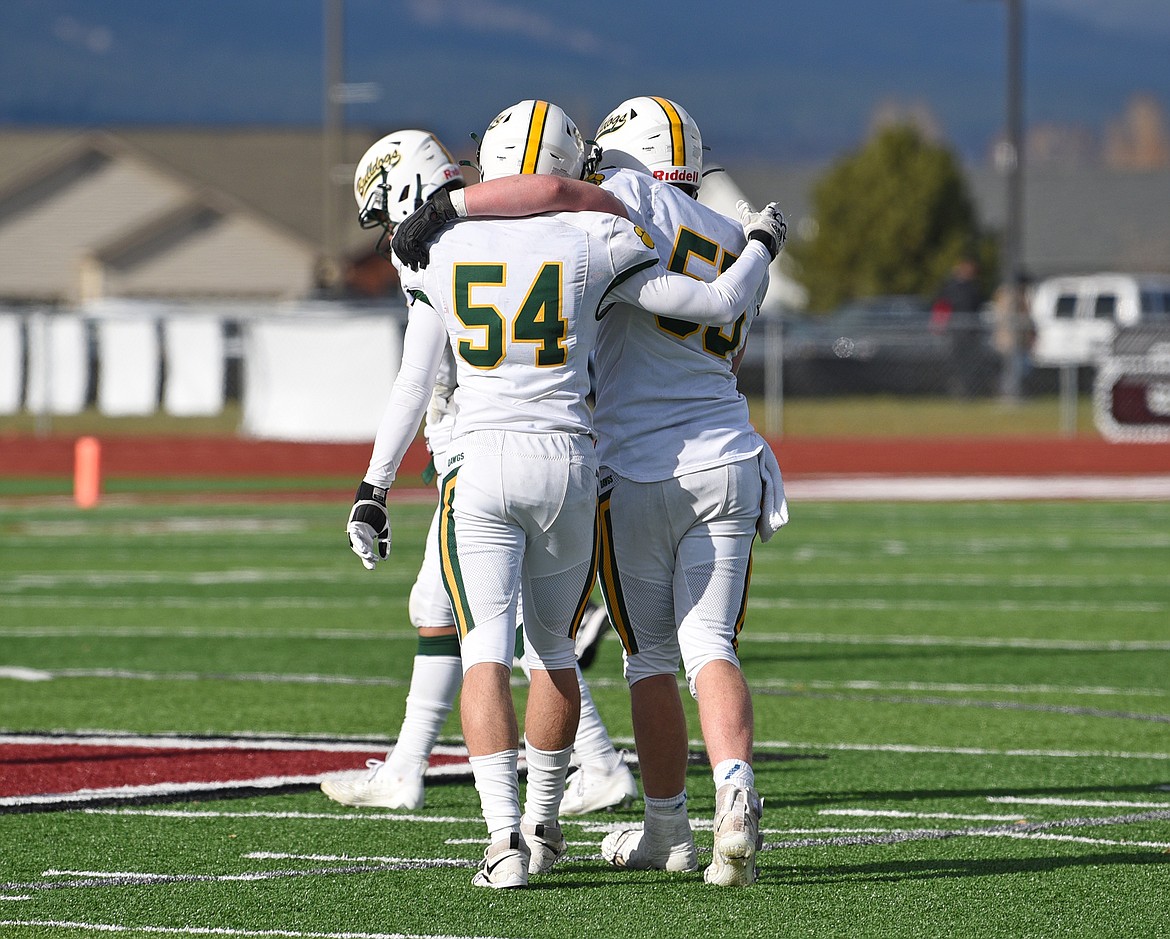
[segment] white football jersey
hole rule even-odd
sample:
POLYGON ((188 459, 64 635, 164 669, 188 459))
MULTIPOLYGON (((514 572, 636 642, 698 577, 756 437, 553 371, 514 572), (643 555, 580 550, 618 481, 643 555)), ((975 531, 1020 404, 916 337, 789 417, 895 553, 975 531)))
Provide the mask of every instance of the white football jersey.
POLYGON ((610 288, 633 273, 658 264, 658 254, 648 239, 622 218, 594 213, 563 213, 520 220, 469 220, 447 228, 430 249, 430 265, 421 271, 402 270, 402 284, 413 314, 422 304, 440 313, 448 335, 457 371, 455 437, 474 430, 499 429, 526 432, 593 433, 593 424, 587 397, 591 391, 587 363, 596 341, 598 309, 610 288))
MULTIPOLYGON (((761 446, 750 421, 746 399, 739 393, 731 362, 742 348, 767 287, 766 277, 742 316, 729 328, 706 327, 665 316, 652 316, 621 303, 610 308, 601 321, 596 354, 596 402, 594 422, 598 434, 601 463, 631 480, 649 483, 756 456, 761 446)), ((734 261, 747 244, 741 225, 644 173, 622 169, 604 171, 601 186, 625 203, 632 221, 649 232, 667 269, 709 282, 734 261)))

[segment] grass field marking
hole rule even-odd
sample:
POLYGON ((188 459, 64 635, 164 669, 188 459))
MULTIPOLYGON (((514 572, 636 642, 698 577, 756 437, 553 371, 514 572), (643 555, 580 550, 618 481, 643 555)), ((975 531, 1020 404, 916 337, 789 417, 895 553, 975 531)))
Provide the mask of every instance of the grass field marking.
POLYGON ((243 939, 273 937, 277 939, 492 939, 492 937, 474 936, 460 936, 452 934, 430 934, 370 932, 312 932, 292 930, 255 930, 226 927, 172 927, 145 925, 136 925, 57 920, 2 920, 0 927, 65 929, 92 932, 121 932, 181 936, 228 936, 243 939))
POLYGON ((256 871, 237 874, 168 874, 129 872, 107 872, 52 870, 44 872, 45 881, 16 884, 0 884, 0 890, 17 889, 48 890, 113 886, 125 887, 150 886, 159 884, 192 883, 258 882, 278 879, 361 874, 394 870, 419 869, 431 866, 428 858, 417 862, 395 867, 379 864, 349 864, 344 866, 307 869, 291 868, 278 870, 256 871))
POLYGON ((1130 808, 1163 809, 1170 810, 1170 800, 1141 802, 1137 801, 1044 798, 1015 797, 1006 796, 987 796, 987 802, 1003 804, 1085 807, 1130 808))
POLYGON ((1170 607, 1169 603, 1149 601, 1115 601, 1099 603, 1083 601, 1033 601, 1001 600, 979 601, 967 599, 950 601, 946 600, 929 600, 866 598, 860 599, 835 597, 821 598, 776 598, 760 597, 756 594, 749 602, 749 610, 802 610, 806 609, 875 612, 919 612, 924 613, 947 612, 1050 613, 1086 614, 1120 612, 1138 614, 1164 614, 1170 607))
MULTIPOLYGON (((0 677, 16 682, 46 682, 80 678, 98 678, 132 682, 253 682, 257 684, 307 684, 369 686, 373 688, 397 688, 409 684, 408 679, 365 675, 338 675, 292 674, 288 672, 154 671, 109 668, 95 669, 36 669, 12 665, 0 668, 0 677)), ((1151 688, 1104 688, 1093 686, 1038 684, 966 684, 951 682, 879 682, 858 680, 834 682, 786 678, 767 678, 749 682, 750 690, 760 692, 779 689, 798 691, 909 691, 967 693, 987 692, 1008 695, 1072 695, 1080 697, 1170 697, 1170 690, 1151 688)), ((616 678, 602 678, 590 682, 591 688, 625 688, 626 682, 616 678)), ((984 707, 991 702, 977 702, 984 707)), ((516 684, 525 684, 517 677, 516 684)), ((956 705, 962 702, 942 702, 956 705)))
POLYGON ((440 823, 447 824, 482 824, 482 817, 434 816, 406 813, 378 812, 347 812, 325 813, 297 812, 235 811, 167 809, 144 807, 113 807, 107 808, 93 807, 80 810, 85 814, 102 815, 147 816, 192 820, 233 818, 240 819, 352 821, 381 822, 391 821, 440 823))
MULTIPOLYGON (((1117 613, 1164 615, 1170 610, 1170 603, 1147 601, 1119 601, 1100 603, 1077 601, 1021 601, 999 600, 989 602, 899 599, 809 598, 763 598, 756 596, 750 600, 749 609, 790 611, 811 609, 841 611, 938 613, 945 612, 1046 613, 1086 614, 1117 613)), ((122 597, 57 594, 53 596, 0 596, 0 607, 11 609, 146 609, 156 608, 208 610, 254 608, 279 610, 304 608, 326 610, 354 608, 383 608, 387 604, 384 596, 358 596, 342 599, 299 596, 279 596, 224 598, 189 597, 173 595, 160 596, 122 597)), ((1163 643, 1161 647, 1170 649, 1170 643, 1163 643)))
MULTIPOLYGON (((248 852, 241 856, 246 859, 267 860, 301 860, 321 862, 348 862, 375 863, 392 867, 403 865, 414 867, 424 866, 433 867, 474 867, 480 864, 478 860, 451 858, 410 858, 391 856, 360 856, 263 852, 248 852)), ((447 840, 445 844, 466 843, 483 847, 486 839, 462 839, 458 840, 447 840)))
POLYGON ((993 649, 997 648, 1062 651, 1105 651, 1109 652, 1170 651, 1170 641, 1154 640, 1104 640, 1046 639, 1027 637, 985 637, 910 635, 869 635, 824 633, 752 632, 746 641, 788 644, 823 644, 993 649))
MULTIPOLYGON (((969 693, 980 692, 1017 694, 1063 694, 1079 696, 1134 696, 1165 697, 1170 696, 1170 690, 1145 688, 1125 688, 1039 684, 944 683, 936 682, 892 682, 864 680, 825 681, 819 680, 763 679, 749 682, 750 688, 807 688, 829 690, 911 691, 969 693)), ((591 687, 596 683, 590 682, 591 687)))
POLYGON ((901 810, 886 810, 856 808, 852 809, 819 809, 817 815, 874 818, 886 817, 891 818, 952 820, 967 821, 997 821, 1003 823, 1018 823, 1025 821, 1017 815, 947 813, 943 812, 931 813, 913 812, 901 810))
POLYGON ((1071 842, 1095 845, 1112 846, 1137 847, 1166 850, 1170 848, 1170 842, 1153 842, 1094 838, 1070 835, 1063 835, 1041 832, 1005 832, 988 832, 987 837, 1011 838, 1025 840, 1071 842))
MULTIPOLYGON (((1146 813, 1107 817, 1084 817, 1038 822, 1017 821, 990 827, 972 827, 956 829, 891 829, 887 832, 878 834, 865 834, 819 839, 800 839, 765 843, 764 850, 802 848, 867 846, 884 845, 926 840, 943 840, 961 837, 1001 837, 1022 838, 1055 828, 1074 828, 1097 827, 1170 820, 1170 811, 1151 811, 1146 813)), ((1160 848, 1161 843, 1154 843, 1153 847, 1160 848)), ((1135 841, 1134 845, 1145 846, 1135 841)))
POLYGON ((134 598, 74 596, 70 597, 0 597, 0 607, 12 609, 147 609, 158 607, 169 609, 227 610, 256 608, 277 610, 294 609, 311 609, 330 610, 356 608, 363 609, 384 609, 387 602, 384 596, 371 596, 332 600, 311 597, 217 598, 168 596, 134 598))
POLYGON ((928 502, 1017 501, 1090 500, 1163 501, 1170 497, 1170 476, 1045 476, 1041 477, 991 476, 908 477, 854 476, 786 479, 785 488, 790 500, 816 502, 928 502))
MULTIPOLYGON (((177 585, 202 586, 243 585, 315 582, 338 583, 369 583, 360 571, 340 573, 332 570, 231 568, 227 570, 189 572, 133 571, 74 573, 48 573, 28 572, 11 574, 0 585, 0 593, 12 593, 33 589, 59 589, 69 586, 99 587, 177 585)), ((401 569, 399 579, 404 581, 415 576, 401 569)))
POLYGON ((756 749, 774 749, 807 751, 814 750, 839 750, 844 751, 939 754, 944 755, 1059 758, 1170 760, 1170 753, 1111 751, 1085 751, 983 748, 975 747, 948 747, 910 744, 801 742, 791 741, 755 741, 756 749))
POLYGON ((85 679, 107 679, 158 682, 171 681, 182 682, 217 681, 248 682, 262 684, 312 684, 353 686, 399 687, 409 685, 409 680, 371 676, 359 676, 303 674, 196 672, 160 672, 110 668, 85 669, 79 668, 66 668, 49 671, 43 669, 35 679, 20 675, 0 676, 22 680, 85 679))
MULTIPOLYGON (((0 733, 0 745, 24 744, 29 745, 71 745, 109 747, 176 748, 192 750, 207 749, 225 749, 299 751, 308 749, 337 752, 361 752, 386 747, 387 741, 365 738, 343 739, 334 738, 324 739, 311 736, 299 737, 275 737, 260 735, 207 736, 122 734, 109 731, 96 731, 91 733, 33 734, 0 733)), ((437 743, 433 751, 446 755, 466 755, 466 748, 437 743)))
POLYGON ((799 574, 788 569, 781 573, 753 573, 752 587, 766 586, 787 587, 865 586, 986 587, 1000 589, 1004 587, 1052 589, 1057 588, 1096 589, 1111 587, 1170 587, 1170 576, 1160 576, 1136 574, 1119 574, 1115 576, 1090 576, 1023 574, 1002 576, 964 573, 865 575, 799 574))
POLYGON ((20 522, 15 527, 16 533, 24 537, 73 539, 98 535, 162 536, 179 535, 223 534, 267 536, 300 534, 308 530, 309 523, 292 518, 234 516, 226 514, 206 517, 194 516, 165 516, 146 520, 74 519, 49 520, 39 519, 20 522))
POLYGON ((1170 723, 1170 715, 1153 714, 1079 706, 976 699, 968 699, 940 697, 865 694, 851 695, 845 693, 796 689, 786 690, 757 690, 758 695, 779 695, 836 701, 893 704, 925 705, 954 708, 974 708, 1045 713, 1159 723, 1170 723))
POLYGON ((341 628, 284 629, 268 628, 159 626, 94 626, 72 625, 63 626, 0 627, 0 637, 18 638, 153 638, 206 640, 211 639, 232 639, 255 640, 288 639, 377 641, 382 642, 392 639, 415 639, 418 631, 412 627, 389 627, 377 630, 360 630, 341 628))
MULTIPOLYGON (((999 636, 864 635, 841 633, 764 632, 751 629, 748 640, 752 643, 900 646, 924 647, 1128 652, 1141 651, 1170 651, 1170 640, 1089 640, 999 636)), ((375 630, 335 629, 279 629, 267 628, 156 626, 100 626, 71 625, 22 627, 0 626, 0 637, 21 638, 140 638, 305 639, 379 641, 415 638, 418 631, 406 626, 375 630)))

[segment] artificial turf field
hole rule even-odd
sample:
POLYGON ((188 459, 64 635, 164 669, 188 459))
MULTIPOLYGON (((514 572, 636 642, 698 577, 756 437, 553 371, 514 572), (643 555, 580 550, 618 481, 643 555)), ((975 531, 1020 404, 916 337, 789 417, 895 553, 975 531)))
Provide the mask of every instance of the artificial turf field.
MULTIPOLYGON (((756 698, 757 785, 766 800, 760 883, 749 889, 721 891, 692 876, 609 869, 598 853, 604 832, 641 819, 640 807, 564 821, 571 854, 525 891, 489 892, 469 886, 485 838, 476 793, 463 777, 435 781, 417 814, 347 809, 329 801, 305 778, 264 788, 57 804, 0 798, 0 937, 130 936, 769 937, 1170 937, 1170 503, 1020 502, 1012 503, 795 504, 790 527, 757 548, 741 661, 756 698)), ((0 777, 41 780, 40 793, 79 770, 109 783, 112 758, 15 746, 96 739, 222 756, 235 746, 334 742, 379 753, 399 726, 415 641, 405 610, 431 505, 393 506, 394 554, 368 574, 344 545, 345 503, 179 501, 164 493, 144 502, 112 500, 85 514, 57 500, 0 502, 0 737, 0 777)), ((630 720, 616 637, 609 637, 586 675, 613 737, 630 747, 630 720)), ((709 856, 713 786, 697 738, 687 786, 702 864, 709 856)), ((458 744, 459 722, 450 720, 443 741, 458 744)), ((686 696, 692 738, 699 736, 694 707, 686 696)))

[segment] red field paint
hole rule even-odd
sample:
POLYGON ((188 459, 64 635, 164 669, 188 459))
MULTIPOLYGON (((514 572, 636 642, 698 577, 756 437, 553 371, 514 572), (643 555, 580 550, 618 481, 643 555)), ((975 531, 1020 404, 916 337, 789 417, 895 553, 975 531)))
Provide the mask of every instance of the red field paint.
MULTIPOLYGON (((154 747, 144 737, 122 742, 108 738, 90 743, 73 738, 52 743, 41 736, 26 744, 8 736, 0 744, 0 810, 25 806, 81 803, 95 801, 171 798, 258 788, 312 787, 324 773, 363 770, 366 758, 383 759, 386 749, 317 748, 309 742, 301 746, 288 742, 224 740, 220 746, 214 740, 170 738, 154 747)), ((470 766, 461 748, 444 747, 432 755, 429 775, 470 775, 470 766)))

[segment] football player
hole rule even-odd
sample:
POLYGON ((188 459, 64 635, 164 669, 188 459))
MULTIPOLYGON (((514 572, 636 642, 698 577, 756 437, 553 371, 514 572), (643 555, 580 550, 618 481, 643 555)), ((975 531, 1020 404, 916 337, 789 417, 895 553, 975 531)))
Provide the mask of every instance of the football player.
MULTIPOLYGON (((754 214, 744 222, 753 240, 712 284, 664 271, 649 234, 627 220, 621 202, 598 189, 612 203, 614 215, 586 212, 517 220, 475 220, 443 231, 430 247, 429 266, 402 276, 410 311, 400 367, 348 527, 355 547, 368 561, 385 554, 391 540, 385 498, 426 407, 444 351, 449 345, 456 359, 455 423, 441 492, 440 563, 460 638, 464 680, 460 713, 490 840, 473 885, 498 888, 526 886, 529 874, 547 871, 566 848, 558 817, 580 704, 573 640, 591 590, 596 561, 597 456, 590 408, 588 360, 604 310, 616 303, 730 327, 759 289, 782 233, 774 210, 754 214), (517 784, 518 734, 509 681, 517 601, 524 596, 524 632, 532 674, 525 724, 528 784, 522 818, 517 784)), ((549 102, 528 100, 502 111, 481 139, 479 162, 484 179, 524 172, 580 179, 586 165, 583 138, 562 110, 549 102)))
MULTIPOLYGON (((432 750, 463 682, 456 623, 439 571, 438 527, 439 513, 437 508, 426 539, 422 564, 409 595, 408 614, 419 635, 403 721, 395 744, 384 760, 369 760, 365 774, 331 777, 320 783, 324 794, 345 805, 416 809, 424 805, 424 776, 432 750)), ((388 134, 374 143, 358 163, 353 190, 359 209, 359 223, 365 228, 382 227, 381 251, 389 253, 384 242, 405 217, 434 192, 461 189, 465 183, 461 169, 433 134, 411 129, 388 134)), ((628 804, 637 796, 636 782, 612 743, 585 683, 581 677, 582 705, 574 758, 583 767, 605 767, 610 784, 597 808, 628 804)), ((422 427, 434 467, 443 465, 454 421, 455 362, 449 348, 442 358, 422 427)), ((589 603, 584 623, 607 619, 603 608, 589 603)))
MULTIPOLYGON (((737 636, 743 624, 753 539, 758 529, 765 540, 788 519, 775 455, 749 423, 746 401, 738 392, 734 372, 762 293, 729 330, 706 328, 684 316, 647 318, 620 306, 603 318, 598 340, 596 425, 601 453, 602 585, 610 616, 623 641, 646 806, 645 827, 611 834, 603 841, 603 854, 618 867, 696 870, 697 856, 686 810, 685 773, 688 737, 675 677, 682 657, 691 693, 696 697, 717 788, 713 861, 704 872, 707 882, 732 886, 755 882, 761 807, 752 772, 753 708, 738 662, 737 636)), ((702 141, 698 127, 682 107, 663 97, 639 97, 624 102, 604 119, 596 132, 603 170, 593 180, 615 194, 653 238, 667 268, 709 281, 745 248, 741 227, 695 201, 702 179, 702 141)), ((411 260, 425 260, 425 251, 404 236, 460 215, 521 214, 553 206, 564 211, 584 207, 592 197, 578 183, 539 188, 519 183, 475 188, 448 208, 444 202, 407 220, 398 248, 411 260)))

